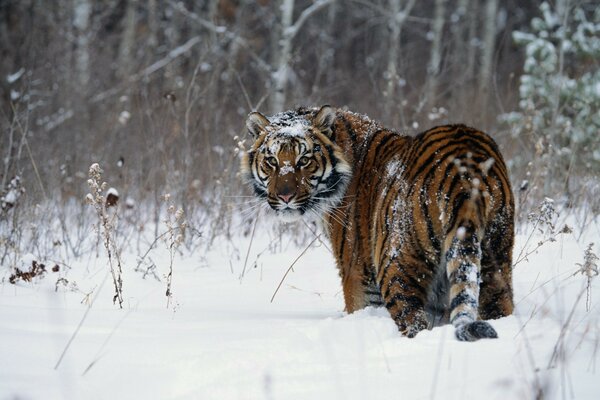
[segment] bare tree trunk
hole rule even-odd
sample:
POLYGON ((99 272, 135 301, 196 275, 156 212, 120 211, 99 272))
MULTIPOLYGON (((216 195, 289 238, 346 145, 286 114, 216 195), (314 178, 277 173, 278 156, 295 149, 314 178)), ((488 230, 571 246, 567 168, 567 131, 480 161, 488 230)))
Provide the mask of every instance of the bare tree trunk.
POLYGON ((78 84, 83 93, 89 82, 90 76, 90 51, 89 44, 90 34, 89 29, 91 12, 92 8, 89 0, 76 0, 75 4, 73 25, 76 27, 76 41, 75 64, 78 84))
POLYGON ((453 38, 452 63, 453 77, 459 77, 459 82, 464 83, 467 77, 466 73, 464 60, 467 59, 469 44, 467 36, 469 27, 467 22, 469 5, 469 0, 459 0, 456 8, 453 12, 452 16, 450 20, 452 24, 452 30, 453 38))
MULTIPOLYGON (((326 77, 325 82, 328 87, 333 84, 335 79, 334 74, 334 62, 336 55, 334 46, 329 46, 327 50, 328 52, 326 59, 328 61, 325 63, 326 71, 325 73, 326 77)), ((333 2, 329 9, 328 16, 328 20, 329 34, 331 38, 335 38, 335 31, 336 21, 339 10, 338 4, 337 2, 333 2)))
POLYGON ((493 62, 493 58, 495 50, 496 24, 496 20, 498 7, 498 0, 489 0, 486 2, 483 45, 483 50, 481 54, 481 61, 478 87, 483 101, 487 104, 489 99, 492 76, 493 62))
POLYGON ((275 69, 273 79, 274 85, 270 103, 270 111, 274 113, 282 111, 285 105, 286 99, 286 85, 288 80, 289 64, 291 53, 291 41, 293 37, 289 34, 292 24, 294 4, 294 0, 281 0, 281 30, 274 39, 278 43, 275 61, 275 69))
POLYGON ((457 6, 454 10, 450 18, 452 34, 452 50, 450 58, 451 62, 450 66, 451 68, 450 77, 453 81, 451 87, 451 98, 449 99, 454 106, 453 112, 459 119, 464 120, 465 112, 470 113, 472 108, 469 98, 471 92, 469 82, 470 78, 466 61, 468 58, 472 47, 470 43, 469 30, 471 21, 477 18, 469 14, 470 0, 458 0, 457 6))
POLYGON ((321 92, 333 83, 334 77, 332 73, 334 68, 333 63, 335 56, 335 46, 332 45, 335 35, 335 26, 336 16, 338 12, 337 2, 334 2, 330 7, 327 16, 327 23, 325 28, 324 26, 322 35, 327 35, 326 39, 322 36, 317 44, 320 56, 318 58, 315 76, 312 84, 311 91, 312 96, 321 92))
POLYGON ((477 36, 478 34, 477 25, 479 13, 479 1, 471 1, 469 13, 466 15, 469 15, 468 36, 468 42, 467 40, 468 48, 467 53, 466 74, 468 81, 474 81, 475 74, 476 54, 477 56, 478 40, 477 36))
POLYGON ((434 18, 432 27, 433 37, 430 54, 430 58, 428 68, 428 78, 426 88, 426 103, 430 105, 434 105, 436 100, 438 88, 438 82, 440 70, 442 48, 441 44, 443 31, 444 27, 445 7, 446 0, 436 0, 435 3, 434 18))
POLYGON ((134 46, 136 22, 136 10, 137 0, 128 0, 124 21, 124 26, 123 33, 119 49, 119 71, 122 77, 127 77, 133 72, 133 65, 134 55, 132 54, 134 46))
POLYGON ((276 52, 274 63, 276 67, 272 77, 274 92, 270 99, 271 112, 278 112, 282 111, 286 103, 286 88, 290 74, 289 74, 292 46, 292 42, 306 21, 310 19, 312 15, 326 6, 330 5, 334 0, 317 0, 308 7, 303 10, 294 22, 293 18, 294 0, 281 0, 281 31, 273 36, 271 40, 278 40, 279 45, 276 52))
POLYGON ((158 41, 159 19, 157 5, 157 0, 148 0, 147 6, 148 12, 148 24, 149 32, 147 40, 147 44, 149 49, 148 56, 152 57, 153 54, 158 45, 158 41))
POLYGON ((401 33, 404 22, 409 15, 415 3, 415 0, 408 0, 406 6, 401 10, 401 0, 389 0, 391 16, 389 25, 391 29, 389 44, 388 63, 386 72, 387 86, 386 90, 384 94, 386 98, 385 105, 385 115, 386 119, 392 126, 396 126, 398 122, 396 118, 392 117, 392 112, 397 109, 396 88, 399 87, 399 77, 397 69, 398 57, 401 41, 401 33))

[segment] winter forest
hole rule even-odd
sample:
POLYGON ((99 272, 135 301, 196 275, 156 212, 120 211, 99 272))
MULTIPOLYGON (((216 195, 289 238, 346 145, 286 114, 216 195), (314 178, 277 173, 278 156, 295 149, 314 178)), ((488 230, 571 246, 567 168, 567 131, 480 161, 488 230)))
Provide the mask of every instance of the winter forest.
POLYGON ((515 1, 477 0, 0 0, 0 399, 306 399, 429 398, 597 399, 600 395, 600 286, 598 282, 600 241, 600 2, 592 0, 515 1), (385 308, 370 308, 346 314, 336 262, 318 220, 285 224, 263 215, 240 171, 240 158, 253 144, 244 122, 252 110, 271 115, 301 106, 318 107, 325 104, 363 114, 389 128, 412 136, 437 125, 460 122, 487 132, 495 139, 506 161, 516 204, 513 273, 515 309, 513 315, 492 322, 500 338, 470 343, 456 342, 451 325, 436 327, 410 339, 402 336, 385 308))

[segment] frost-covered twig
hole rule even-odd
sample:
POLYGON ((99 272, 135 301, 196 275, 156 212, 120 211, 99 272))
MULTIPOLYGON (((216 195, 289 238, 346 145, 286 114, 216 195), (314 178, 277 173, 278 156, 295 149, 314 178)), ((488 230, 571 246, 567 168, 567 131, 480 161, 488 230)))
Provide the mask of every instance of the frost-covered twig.
POLYGON ((90 166, 88 184, 90 188, 90 192, 86 197, 86 201, 95 208, 100 224, 98 228, 102 232, 103 244, 108 256, 109 264, 115 290, 115 294, 113 298, 113 302, 118 302, 120 308, 123 308, 123 301, 122 288, 123 284, 122 277, 122 269, 119 252, 116 247, 115 240, 113 236, 114 226, 114 222, 110 219, 106 210, 106 200, 102 192, 108 187, 107 182, 102 182, 102 171, 99 164, 95 163, 90 166), (113 252, 115 260, 113 262, 113 252))
POLYGON ((569 314, 563 325, 548 365, 548 369, 554 367, 559 358, 563 358, 566 357, 565 348, 565 338, 567 334, 576 310, 577 306, 586 293, 586 311, 590 311, 591 295, 591 282, 594 277, 598 275, 598 256, 592 251, 593 243, 590 243, 584 253, 584 260, 583 264, 575 264, 581 267, 578 272, 586 276, 586 285, 584 290, 581 290, 577 296, 569 314))
POLYGON ((164 221, 167 228, 167 231, 164 239, 169 251, 169 271, 166 277, 167 285, 166 293, 165 294, 167 298, 167 308, 169 307, 172 297, 172 284, 173 270, 174 252, 183 242, 187 223, 184 218, 184 212, 182 208, 176 209, 174 205, 169 203, 170 199, 170 194, 165 194, 164 199, 167 203, 167 216, 164 221))
POLYGON ((586 249, 584 253, 584 260, 583 264, 576 263, 581 269, 577 272, 582 274, 586 276, 586 311, 590 312, 589 311, 591 307, 591 282, 593 278, 599 274, 598 263, 599 258, 592 250, 594 243, 590 243, 586 249))
POLYGON ((528 220, 534 224, 532 229, 516 260, 513 264, 513 268, 520 263, 528 258, 528 256, 536 252, 540 247, 549 242, 554 242, 559 234, 567 234, 572 232, 572 229, 566 224, 560 231, 556 231, 555 221, 559 214, 554 207, 554 200, 550 198, 545 198, 539 206, 537 210, 528 215, 528 220), (547 237, 539 241, 533 249, 528 249, 528 245, 536 230, 547 237))
POLYGON ((20 197, 25 191, 24 187, 21 183, 21 178, 18 176, 14 176, 10 181, 5 189, 0 186, 0 215, 2 215, 12 208, 16 206, 20 197))

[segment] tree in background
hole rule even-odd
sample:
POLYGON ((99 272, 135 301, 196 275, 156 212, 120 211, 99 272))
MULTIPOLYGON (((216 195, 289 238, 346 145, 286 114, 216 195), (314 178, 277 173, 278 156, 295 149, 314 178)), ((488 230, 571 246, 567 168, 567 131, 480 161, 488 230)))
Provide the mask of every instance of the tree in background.
MULTIPOLYGON (((541 16, 532 19, 530 33, 517 31, 512 34, 517 45, 524 47, 526 56, 520 81, 518 111, 505 114, 500 118, 511 125, 513 136, 535 146, 536 155, 533 167, 537 174, 536 179, 546 197, 558 191, 569 195, 573 189, 570 184, 574 169, 597 175, 600 171, 600 70, 597 65, 600 55, 600 9, 596 8, 594 12, 587 15, 581 7, 558 7, 554 9, 545 1, 540 7, 541 16)), ((528 161, 527 156, 515 156, 512 162, 521 167, 528 161)))

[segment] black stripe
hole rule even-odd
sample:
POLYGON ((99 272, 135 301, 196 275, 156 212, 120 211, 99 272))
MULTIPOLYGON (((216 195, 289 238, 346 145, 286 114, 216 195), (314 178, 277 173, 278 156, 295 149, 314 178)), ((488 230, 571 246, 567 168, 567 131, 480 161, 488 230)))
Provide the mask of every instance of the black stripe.
MULTIPOLYGON (((339 257, 341 261, 343 258, 345 242, 346 238, 347 228, 346 229, 347 224, 342 224, 342 231, 340 237, 341 242, 339 250, 339 257)), ((332 215, 334 214, 330 214, 330 219, 334 221, 334 223, 336 222, 332 215)), ((340 264, 340 269, 341 267, 343 271, 344 266, 340 264)))
POLYGON ((452 243, 451 247, 446 253, 446 261, 449 261, 457 257, 472 257, 479 258, 479 251, 476 246, 468 242, 462 241, 459 243, 458 239, 455 238, 452 243))
MULTIPOLYGON (((392 287, 397 284, 400 288, 404 290, 406 289, 406 284, 399 276, 395 275, 389 279, 383 295, 384 299, 385 298, 389 297, 391 290, 392 287)), ((386 271, 387 273, 387 268, 386 271)))
MULTIPOLYGON (((411 172, 412 177, 415 181, 422 176, 426 169, 428 168, 427 175, 432 174, 436 169, 438 165, 452 153, 453 149, 446 154, 440 155, 441 151, 440 148, 431 154, 425 161, 418 159, 416 161, 418 165, 420 165, 416 172, 411 172), (437 161, 435 163, 433 162, 437 157, 437 161)), ((414 184, 410 189, 409 194, 412 194, 416 188, 414 184)), ((447 149, 446 145, 442 150, 447 149)))
MULTIPOLYGON (((357 138, 356 134, 353 129, 350 122, 346 119, 344 115, 342 113, 341 118, 348 133, 354 145, 356 142, 357 138)), ((335 130, 334 133, 335 135, 335 130)))
POLYGON ((471 194, 468 192, 460 192, 455 198, 453 202, 448 202, 448 205, 452 205, 452 211, 450 221, 449 221, 446 234, 448 234, 456 225, 457 219, 463 217, 459 213, 465 201, 470 200, 471 194))
MULTIPOLYGON (((388 309, 393 307, 399 302, 404 302, 408 308, 413 310, 422 308, 424 304, 423 300, 417 296, 411 295, 407 296, 400 293, 396 293, 390 297, 385 299, 385 304, 388 309)), ((406 309, 402 309, 403 312, 407 311, 406 309)))
MULTIPOLYGON (((439 259, 439 255, 441 250, 441 246, 439 238, 434 231, 433 223, 427 204, 427 200, 426 196, 429 194, 427 190, 422 190, 420 193, 420 202, 417 206, 421 206, 422 216, 426 222, 428 234, 428 238, 430 241, 433 249, 436 254, 436 259, 439 259)), ((427 187, 428 181, 423 181, 423 188, 427 187)))
POLYGON ((417 152, 423 149, 423 146, 427 146, 441 139, 436 137, 439 135, 444 135, 455 130, 455 127, 451 126, 440 126, 421 133, 414 137, 413 142, 412 150, 409 154, 407 160, 412 159, 417 152), (447 128, 448 129, 442 129, 440 128, 447 128))
POLYGON ((402 137, 395 133, 393 133, 391 137, 397 140, 390 144, 381 154, 377 153, 379 158, 377 159, 382 160, 382 164, 388 161, 395 155, 399 154, 400 152, 399 150, 405 148, 405 143, 402 143, 402 137))
MULTIPOLYGON (((466 152, 474 153, 476 148, 480 155, 489 155, 489 158, 497 159, 496 155, 490 154, 485 148, 481 147, 482 143, 474 140, 464 139, 457 141, 450 137, 448 142, 437 148, 435 150, 425 161, 417 162, 420 166, 415 175, 416 176, 420 176, 426 168, 430 167, 432 168, 452 154, 458 155, 462 155, 459 150, 461 145, 466 147, 466 152), (439 159, 435 164, 431 165, 435 158, 439 159), (451 151, 445 152, 449 147, 452 147, 451 151)), ((439 142, 431 143, 431 145, 439 144, 439 142)))
MULTIPOLYGON (((382 139, 376 146, 373 154, 376 156, 380 154, 381 148, 385 146, 389 141, 395 137, 395 135, 388 131, 385 131, 380 129, 374 134, 376 135, 380 133, 383 133, 388 135, 382 139)), ((366 149, 366 154, 368 154, 372 144, 372 141, 366 149)))
MULTIPOLYGON (((369 180, 373 181, 374 178, 381 178, 381 177, 370 175, 372 176, 364 176, 371 171, 366 171, 363 167, 366 162, 369 151, 373 143, 374 138, 380 134, 387 134, 388 132, 380 129, 373 134, 370 139, 366 147, 364 152, 363 157, 361 168, 363 173, 361 177, 361 181, 365 182, 369 180)), ((395 135, 390 134, 382 139, 375 148, 374 153, 373 152, 375 158, 379 151, 379 149, 386 145, 395 135)), ((371 200, 368 204, 367 212, 367 216, 370 220, 373 214, 373 208, 376 202, 371 200)), ((378 182, 373 182, 376 187, 378 182)), ((357 220, 357 226, 359 226, 358 221, 357 220)))
MULTIPOLYGON (((477 270, 477 266, 473 263, 469 263, 465 261, 460 263, 458 268, 450 274, 449 278, 449 282, 452 284, 457 283, 461 283, 470 282, 469 277, 470 274, 473 269, 477 270)), ((477 283, 480 277, 480 272, 477 271, 477 283)))
POLYGON ((390 299, 385 299, 385 308, 389 309, 401 302, 405 303, 404 307, 395 315, 391 317, 398 320, 398 316, 408 314, 410 311, 415 310, 422 309, 424 304, 422 299, 417 296, 406 296, 400 293, 396 293, 389 298, 390 299))
POLYGON ((466 305, 476 310, 478 306, 478 301, 469 293, 465 290, 461 290, 452 300, 450 306, 451 311, 460 305, 466 305))
POLYGON ((466 311, 461 311, 454 316, 450 322, 452 323, 456 320, 462 317, 468 317, 469 319, 473 319, 474 316, 473 316, 472 312, 466 311))

